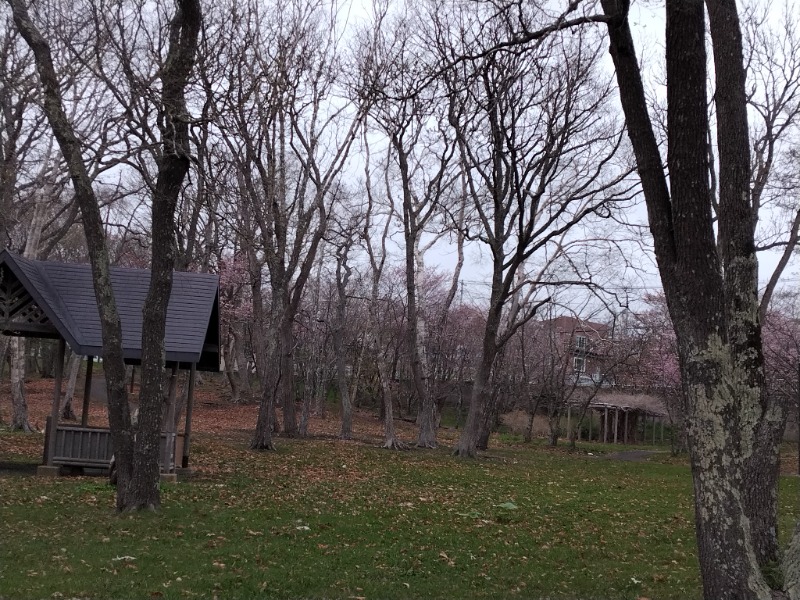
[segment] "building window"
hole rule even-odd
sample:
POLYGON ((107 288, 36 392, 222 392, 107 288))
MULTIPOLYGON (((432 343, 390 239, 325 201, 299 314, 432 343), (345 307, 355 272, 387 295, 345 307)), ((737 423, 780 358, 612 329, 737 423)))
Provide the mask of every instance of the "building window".
POLYGON ((578 373, 583 373, 585 370, 585 358, 581 357, 573 357, 573 363, 574 371, 578 373))
POLYGON ((588 340, 586 336, 583 336, 580 335, 576 336, 575 342, 577 349, 582 350, 586 350, 588 347, 588 340))

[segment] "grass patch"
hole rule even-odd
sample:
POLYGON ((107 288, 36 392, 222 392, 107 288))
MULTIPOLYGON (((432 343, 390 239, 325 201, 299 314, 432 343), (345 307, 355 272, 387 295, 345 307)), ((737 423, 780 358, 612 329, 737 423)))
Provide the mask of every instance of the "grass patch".
MULTIPOLYGON (((113 490, 100 479, 78 477, 49 480, 0 472, 0 598, 88 597, 93 598, 457 598, 700 598, 700 588, 693 528, 690 475, 685 465, 619 462, 583 455, 571 455, 530 446, 495 449, 478 461, 455 460, 447 450, 394 453, 361 444, 322 440, 310 441, 281 440, 277 453, 247 452, 246 435, 198 435, 194 458, 202 471, 193 481, 163 488, 163 510, 157 514, 118 515, 113 512, 113 490)), ((785 478, 782 487, 784 530, 797 516, 798 479, 785 478)))

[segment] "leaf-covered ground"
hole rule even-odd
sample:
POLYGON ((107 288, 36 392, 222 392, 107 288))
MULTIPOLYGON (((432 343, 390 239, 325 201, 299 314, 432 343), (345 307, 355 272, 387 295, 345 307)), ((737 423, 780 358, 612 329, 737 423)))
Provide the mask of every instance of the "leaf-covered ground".
MULTIPOLYGON (((210 396, 198 402, 193 463, 198 472, 192 480, 162 487, 163 510, 156 514, 115 515, 112 491, 101 478, 66 477, 55 480, 39 479, 9 463, 35 463, 41 452, 42 435, 0 432, 0 595, 4 598, 496 598, 694 598, 700 595, 693 529, 690 475, 685 465, 658 461, 624 462, 601 458, 596 447, 574 454, 518 444, 500 444, 477 461, 457 460, 446 450, 393 453, 376 447, 381 424, 364 412, 356 420, 357 441, 343 442, 332 438, 339 426, 334 419, 312 422, 313 440, 279 439, 277 452, 259 453, 246 450, 256 407, 224 405, 210 396)), ((799 515, 797 477, 782 480, 783 530, 799 515)), ((402 424, 403 437, 413 440, 413 425, 402 424)), ((441 437, 448 445, 456 433, 445 429, 441 437)))

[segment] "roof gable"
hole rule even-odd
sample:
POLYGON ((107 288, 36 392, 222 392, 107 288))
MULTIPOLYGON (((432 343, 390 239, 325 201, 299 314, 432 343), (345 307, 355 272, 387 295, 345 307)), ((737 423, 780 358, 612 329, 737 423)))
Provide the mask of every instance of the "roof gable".
POLYGON ((7 265, 0 265, 0 331, 8 335, 26 335, 32 337, 50 337, 59 333, 47 315, 28 290, 25 285, 7 265))

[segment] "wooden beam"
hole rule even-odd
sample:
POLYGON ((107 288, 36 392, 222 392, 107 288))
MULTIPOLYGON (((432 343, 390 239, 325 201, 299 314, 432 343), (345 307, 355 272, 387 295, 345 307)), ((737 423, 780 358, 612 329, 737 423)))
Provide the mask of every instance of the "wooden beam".
POLYGON ((66 347, 64 338, 60 338, 58 342, 58 347, 55 364, 55 376, 53 397, 52 410, 51 409, 50 434, 48 440, 48 447, 47 466, 53 466, 53 459, 55 455, 57 437, 56 432, 59 420, 60 410, 60 403, 63 377, 64 359, 66 347))
POLYGON ((83 401, 81 417, 81 425, 85 427, 88 425, 89 408, 91 392, 92 374, 94 358, 93 356, 87 356, 87 363, 83 397, 83 401))
POLYGON ((603 443, 607 443, 608 433, 608 407, 606 407, 605 410, 604 417, 603 438, 603 443))
POLYGON ((196 370, 196 364, 192 363, 189 377, 189 384, 186 411, 183 448, 183 454, 181 464, 182 468, 188 468, 189 464, 192 418, 196 370))
POLYGON ((616 444, 618 443, 618 430, 619 412, 619 408, 615 408, 614 419, 614 434, 613 443, 616 444))
POLYGON ((28 323, 11 320, 2 320, 0 323, 0 330, 5 335, 13 335, 17 336, 28 337, 28 334, 33 334, 38 337, 43 337, 50 336, 55 339, 59 336, 58 330, 53 326, 48 324, 28 323))

